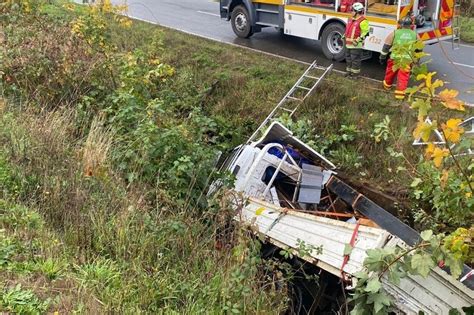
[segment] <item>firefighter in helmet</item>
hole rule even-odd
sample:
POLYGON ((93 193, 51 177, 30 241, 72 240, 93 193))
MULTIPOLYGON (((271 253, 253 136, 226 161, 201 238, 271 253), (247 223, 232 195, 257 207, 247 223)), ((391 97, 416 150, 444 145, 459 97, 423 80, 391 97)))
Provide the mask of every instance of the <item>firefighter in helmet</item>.
POLYGON ((405 51, 410 47, 410 44, 416 43, 418 37, 416 32, 411 29, 412 21, 411 16, 404 16, 399 22, 399 28, 386 37, 380 57, 380 62, 383 64, 390 52, 390 57, 388 60, 383 85, 386 90, 390 90, 394 81, 395 77, 397 77, 397 83, 395 91, 395 98, 402 100, 405 98, 405 91, 408 85, 410 76, 412 59, 410 55, 409 51, 405 51), (394 70, 394 66, 397 62, 403 66, 401 67, 397 66, 394 70))
POLYGON ((349 19, 344 36, 345 40, 346 54, 346 76, 357 77, 360 73, 363 49, 363 43, 369 32, 369 24, 364 15, 364 7, 361 3, 357 2, 352 5, 353 16, 349 19))

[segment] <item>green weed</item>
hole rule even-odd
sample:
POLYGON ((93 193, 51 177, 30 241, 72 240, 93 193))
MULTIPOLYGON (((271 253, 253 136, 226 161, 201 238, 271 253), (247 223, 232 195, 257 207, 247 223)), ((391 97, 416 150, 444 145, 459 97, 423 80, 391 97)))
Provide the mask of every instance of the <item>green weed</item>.
POLYGON ((20 314, 41 314, 46 312, 50 303, 49 298, 43 301, 38 298, 31 290, 23 289, 20 283, 14 287, 10 288, 4 287, 1 293, 0 304, 0 310, 20 314))
POLYGON ((0 230, 0 270, 9 266, 13 261, 13 257, 16 253, 18 251, 18 247, 15 241, 11 238, 4 235, 3 236, 4 231, 0 230))
POLYGON ((113 261, 107 259, 103 260, 99 259, 91 263, 80 266, 76 266, 77 276, 81 284, 85 286, 89 286, 93 287, 99 291, 99 292, 106 287, 118 287, 120 283, 120 272, 117 267, 113 261))
POLYGON ((8 203, 3 200, 0 200, 0 226, 7 227, 12 229, 23 228, 36 229, 42 226, 43 220, 37 212, 31 211, 25 206, 15 205, 8 203))
POLYGON ((57 260, 50 257, 46 259, 35 263, 35 269, 42 273, 49 280, 55 280, 61 278, 64 274, 65 271, 67 267, 67 263, 66 262, 57 260))

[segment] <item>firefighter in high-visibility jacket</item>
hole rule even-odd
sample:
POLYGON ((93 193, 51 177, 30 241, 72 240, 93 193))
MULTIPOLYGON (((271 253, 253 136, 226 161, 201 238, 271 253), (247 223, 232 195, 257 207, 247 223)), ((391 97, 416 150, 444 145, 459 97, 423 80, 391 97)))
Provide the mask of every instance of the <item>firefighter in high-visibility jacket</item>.
POLYGON ((411 17, 407 16, 399 21, 400 28, 389 34, 385 40, 383 48, 380 57, 381 64, 383 64, 386 59, 388 54, 390 53, 390 57, 388 60, 383 85, 386 90, 391 90, 395 77, 397 78, 397 83, 395 91, 395 98, 402 100, 405 98, 405 91, 408 85, 411 71, 411 65, 412 61, 409 51, 404 52, 405 48, 399 49, 393 49, 396 48, 405 47, 407 48, 416 42, 418 38, 417 33, 411 29, 412 21, 411 17), (393 68, 396 62, 402 63, 404 67, 393 68))
POLYGON ((346 53, 346 76, 352 77, 356 77, 360 74, 363 49, 363 43, 369 32, 369 23, 364 15, 364 7, 361 3, 357 2, 352 5, 353 16, 349 19, 344 36, 345 40, 346 53))

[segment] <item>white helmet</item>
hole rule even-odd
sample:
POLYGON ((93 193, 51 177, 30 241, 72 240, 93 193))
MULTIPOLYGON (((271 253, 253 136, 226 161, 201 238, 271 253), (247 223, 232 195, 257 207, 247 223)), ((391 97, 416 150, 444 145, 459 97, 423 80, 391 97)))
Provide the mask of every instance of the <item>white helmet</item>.
POLYGON ((352 7, 353 11, 357 12, 361 12, 364 11, 364 7, 363 4, 362 4, 358 2, 357 2, 353 4, 352 7))

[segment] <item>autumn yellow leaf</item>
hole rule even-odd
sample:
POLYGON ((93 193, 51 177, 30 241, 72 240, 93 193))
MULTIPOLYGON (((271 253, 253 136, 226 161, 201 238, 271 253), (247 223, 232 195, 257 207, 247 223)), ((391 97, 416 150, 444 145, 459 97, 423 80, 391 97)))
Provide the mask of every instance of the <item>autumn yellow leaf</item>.
POLYGON ((426 74, 419 74, 415 79, 419 81, 424 80, 425 85, 429 88, 431 87, 432 83, 432 79, 436 72, 430 72, 426 74))
POLYGON ((435 145, 432 143, 428 143, 427 147, 425 151, 425 158, 427 159, 431 159, 433 153, 435 148, 435 145))
POLYGON ((119 21, 120 25, 124 28, 130 28, 132 24, 132 20, 125 17, 124 18, 120 18, 119 21))
POLYGON ((440 148, 436 147, 433 152, 431 158, 432 156, 434 164, 436 167, 440 167, 443 161, 443 159, 449 155, 449 150, 445 148, 440 148))
POLYGON ((443 91, 439 93, 438 97, 441 99, 443 106, 444 106, 449 109, 460 110, 458 111, 463 111, 465 110, 464 105, 466 104, 462 101, 461 101, 456 98, 459 93, 459 92, 453 89, 444 89, 443 91))
POLYGON ((418 139, 421 138, 424 142, 428 142, 432 131, 436 129, 437 125, 435 120, 431 124, 425 121, 419 121, 414 131, 413 132, 413 136, 418 139))
POLYGON ((442 124, 442 128, 446 139, 447 140, 454 143, 458 143, 460 140, 461 135, 464 131, 462 127, 458 125, 463 121, 460 119, 450 119, 445 123, 447 124, 442 124))
POLYGON ((442 172, 442 176, 440 178, 440 184, 441 188, 443 188, 444 189, 449 178, 449 171, 447 170, 443 170, 442 172))
POLYGON ((260 207, 256 209, 255 213, 257 216, 262 214, 265 209, 265 207, 260 207))
POLYGON ((432 88, 434 90, 438 88, 438 87, 442 87, 444 84, 445 83, 441 80, 437 79, 437 81, 436 79, 434 83, 433 81, 432 88))

